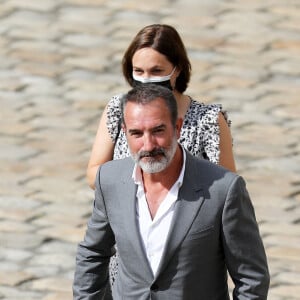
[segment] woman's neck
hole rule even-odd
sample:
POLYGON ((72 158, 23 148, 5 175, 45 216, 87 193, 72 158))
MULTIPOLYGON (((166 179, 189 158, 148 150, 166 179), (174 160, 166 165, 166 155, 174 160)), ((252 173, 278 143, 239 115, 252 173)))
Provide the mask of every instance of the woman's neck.
POLYGON ((185 116, 187 111, 189 108, 191 101, 190 97, 179 92, 175 90, 174 93, 173 91, 177 103, 178 111, 178 117, 184 119, 185 116))

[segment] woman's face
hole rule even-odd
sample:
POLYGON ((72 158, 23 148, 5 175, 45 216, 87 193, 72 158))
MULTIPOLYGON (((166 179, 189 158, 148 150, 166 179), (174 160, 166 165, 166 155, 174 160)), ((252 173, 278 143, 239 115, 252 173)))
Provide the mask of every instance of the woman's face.
MULTIPOLYGON (((143 78, 160 77, 170 75, 174 69, 175 66, 168 60, 166 56, 163 55, 157 51, 151 48, 143 48, 136 51, 132 58, 133 72, 136 76, 145 77, 143 78)), ((179 72, 176 68, 170 79, 171 85, 173 88, 175 85, 176 79, 179 74, 179 72)))

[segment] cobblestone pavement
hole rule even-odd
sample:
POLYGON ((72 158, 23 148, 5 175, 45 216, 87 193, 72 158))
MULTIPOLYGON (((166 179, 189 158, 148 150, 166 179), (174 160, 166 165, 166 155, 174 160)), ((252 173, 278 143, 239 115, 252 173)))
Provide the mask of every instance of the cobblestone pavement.
POLYGON ((143 26, 155 22, 173 24, 184 38, 193 66, 193 75, 188 94, 206 102, 222 103, 230 115, 238 170, 246 179, 255 207, 267 253, 272 277, 269 300, 300 299, 300 122, 300 2, 296 0, 235 0, 162 0, 142 1, 120 0, 0 0, 0 171, 0 299, 28 299, 51 300, 72 298, 71 290, 76 245, 82 238, 87 218, 91 210, 93 194, 86 184, 85 169, 101 112, 110 97, 128 89, 120 74, 120 62, 123 52, 134 35, 143 26))

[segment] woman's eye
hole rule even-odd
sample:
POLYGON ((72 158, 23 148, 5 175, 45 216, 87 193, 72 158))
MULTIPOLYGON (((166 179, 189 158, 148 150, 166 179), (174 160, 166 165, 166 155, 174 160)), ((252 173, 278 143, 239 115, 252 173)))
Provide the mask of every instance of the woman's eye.
POLYGON ((153 70, 152 73, 153 74, 155 75, 163 73, 162 72, 162 70, 158 69, 157 70, 153 70))
POLYGON ((140 74, 138 75, 143 74, 143 71, 141 70, 134 70, 135 75, 136 74, 140 74))

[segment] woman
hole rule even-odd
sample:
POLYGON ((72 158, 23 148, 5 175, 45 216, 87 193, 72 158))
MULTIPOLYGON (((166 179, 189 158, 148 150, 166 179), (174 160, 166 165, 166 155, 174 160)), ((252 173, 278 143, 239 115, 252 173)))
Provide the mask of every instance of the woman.
MULTIPOLYGON (((172 26, 155 24, 147 26, 140 31, 132 41, 124 55, 122 63, 123 75, 131 87, 137 84, 145 84, 149 82, 160 84, 172 89, 177 102, 178 114, 184 121, 179 142, 195 156, 203 157, 235 172, 235 166, 232 148, 232 139, 226 114, 220 105, 205 105, 184 94, 190 80, 191 66, 185 48, 177 31, 172 26)), ((110 100, 102 115, 87 169, 87 176, 89 184, 93 189, 97 170, 100 165, 110 160, 123 158, 130 155, 124 133, 120 128, 121 109, 120 104, 121 95, 117 95, 110 100)), ((112 258, 110 266, 110 280, 112 284, 117 271, 116 257, 112 258)))
MULTIPOLYGON (((131 87, 137 84, 150 82, 164 85, 172 89, 177 101, 179 117, 183 118, 184 122, 180 140, 181 144, 195 156, 203 157, 232 171, 236 172, 232 148, 232 140, 228 121, 225 113, 220 105, 206 105, 195 100, 184 94, 189 83, 191 72, 191 66, 183 43, 177 31, 169 25, 154 24, 144 27, 134 38, 124 55, 122 63, 123 75, 131 87)), ((120 103, 121 95, 117 95, 110 100, 102 115, 88 165, 87 172, 88 183, 93 189, 97 170, 99 166, 109 160, 122 158, 130 155, 128 151, 125 135, 120 129, 120 103)))

